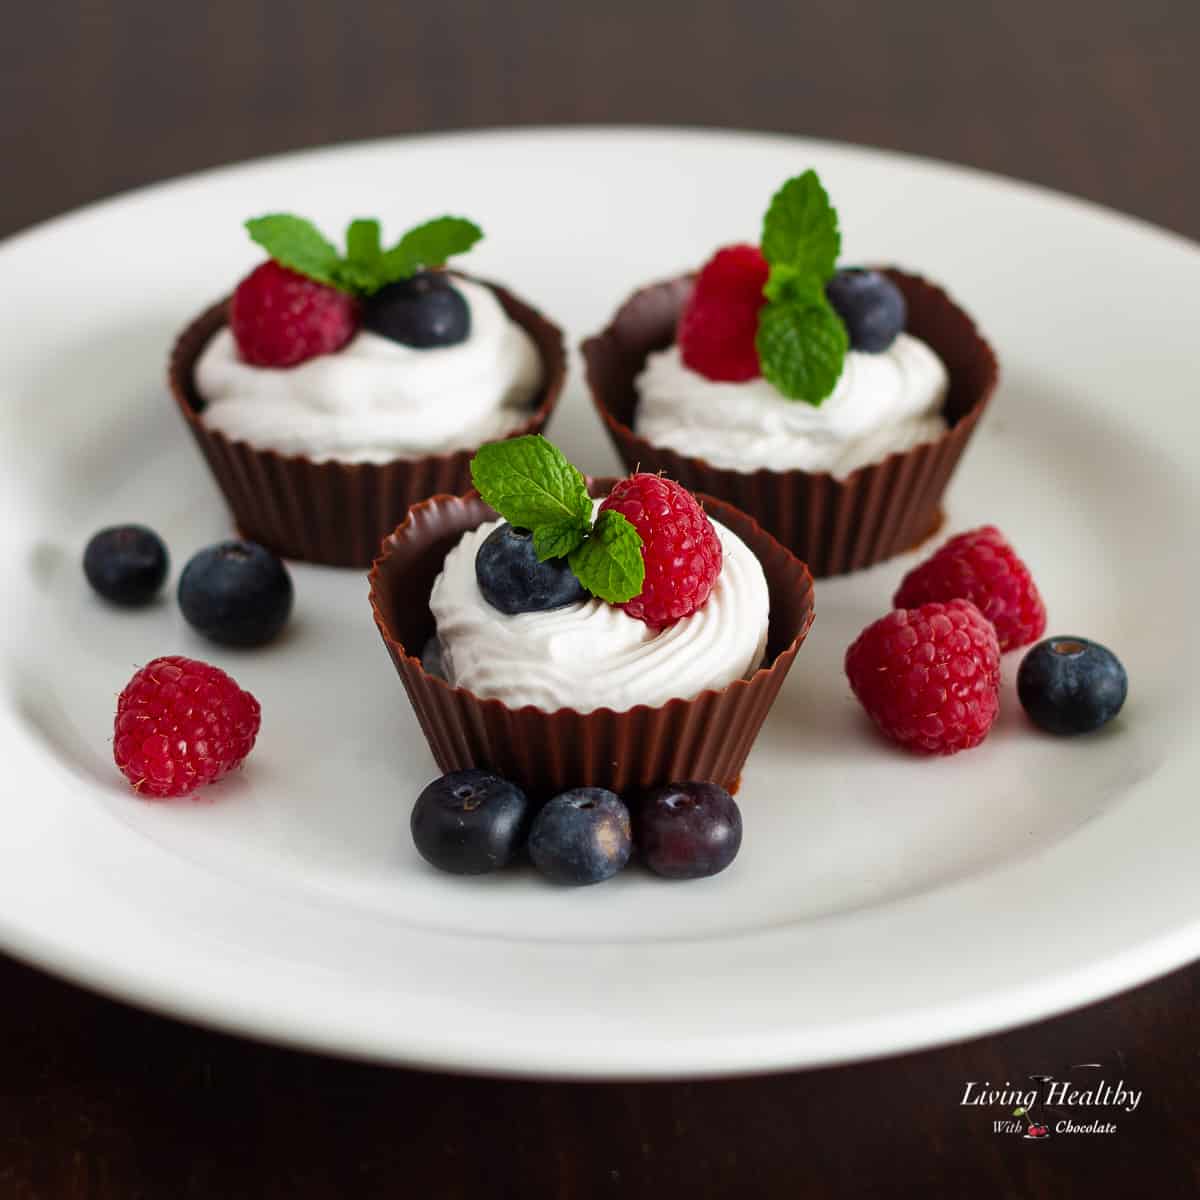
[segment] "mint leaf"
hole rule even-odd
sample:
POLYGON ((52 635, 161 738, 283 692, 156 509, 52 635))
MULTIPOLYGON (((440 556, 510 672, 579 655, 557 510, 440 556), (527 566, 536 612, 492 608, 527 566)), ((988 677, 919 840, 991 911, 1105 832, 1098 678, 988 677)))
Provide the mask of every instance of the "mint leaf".
POLYGON ((832 392, 841 374, 848 347, 848 337, 845 325, 823 298, 817 302, 784 301, 767 303, 760 312, 756 346, 764 377, 785 396, 818 405, 832 392))
POLYGON ((533 548, 538 559, 541 563, 554 558, 564 558, 584 540, 586 529, 577 522, 565 522, 560 524, 538 526, 533 532, 533 548))
POLYGON ((780 263, 771 267, 767 282, 762 291, 770 302, 783 302, 819 303, 825 300, 824 281, 801 268, 784 263, 780 263))
POLYGON ((617 604, 630 600, 642 591, 645 571, 641 536, 624 515, 614 510, 603 510, 599 515, 589 537, 570 553, 568 561, 571 569, 585 589, 605 602, 617 604))
POLYGON ((288 214, 271 214, 245 221, 245 226, 253 240, 264 248, 271 257, 282 265, 319 282, 336 286, 338 282, 337 274, 340 260, 337 250, 310 221, 288 214))
POLYGON ((761 244, 762 253, 770 264, 785 263, 803 273, 816 277, 822 284, 833 276, 840 247, 840 237, 837 214, 815 172, 809 170, 784 183, 772 199, 764 220, 761 244))
POLYGON ((348 226, 346 235, 347 261, 370 268, 376 265, 381 256, 381 230, 380 221, 373 219, 356 219, 348 226))
POLYGON ((483 500, 514 526, 536 531, 543 526, 564 527, 573 524, 583 534, 591 524, 592 504, 583 477, 557 447, 539 435, 528 435, 487 444, 478 450, 471 462, 472 479, 483 500))
POLYGON ((383 254, 380 266, 381 277, 379 286, 411 276, 419 269, 441 267, 449 257, 469 250, 483 236, 481 228, 468 220, 461 218, 446 216, 431 220, 408 231, 397 244, 383 254))

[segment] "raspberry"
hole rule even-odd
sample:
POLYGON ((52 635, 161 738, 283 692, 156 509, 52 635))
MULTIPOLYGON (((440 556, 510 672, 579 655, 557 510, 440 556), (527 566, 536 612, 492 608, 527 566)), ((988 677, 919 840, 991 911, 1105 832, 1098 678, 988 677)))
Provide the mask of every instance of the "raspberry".
POLYGON ((705 604, 722 567, 722 548, 714 527, 693 495, 676 483, 656 475, 638 473, 618 482, 600 508, 617 510, 631 522, 642 537, 645 577, 642 592, 621 606, 631 616, 659 629, 698 610, 705 604))
POLYGON ((971 600, 994 625, 1002 652, 1033 642, 1042 637, 1046 627, 1046 609, 1030 571, 998 529, 989 525, 953 537, 930 558, 907 574, 892 600, 896 608, 912 608, 933 601, 947 601, 959 598, 971 600))
POLYGON ((769 272, 768 264, 757 247, 746 243, 720 249, 700 272, 691 295, 681 314, 677 335, 682 360, 688 367, 711 380, 737 382, 753 379, 762 374, 755 343, 760 309, 765 302, 763 291, 769 272))
POLYGON ((229 311, 229 322, 242 358, 251 364, 272 367, 289 367, 316 356, 337 351, 348 342, 357 330, 359 314, 357 301, 348 294, 305 277, 269 259, 244 278, 234 292, 229 311))
POLYGON ((999 711, 1000 652, 994 627, 970 600, 956 599, 944 604, 933 602, 914 609, 896 609, 867 627, 845 653, 845 669, 853 692, 885 735, 918 754, 951 754, 975 746, 985 738, 999 711))
POLYGON ((152 661, 135 673, 119 696, 114 729, 114 757, 117 765, 139 794, 161 798, 186 795, 202 784, 215 782, 242 762, 253 746, 260 726, 260 706, 255 698, 218 667, 181 656, 165 656, 152 661))

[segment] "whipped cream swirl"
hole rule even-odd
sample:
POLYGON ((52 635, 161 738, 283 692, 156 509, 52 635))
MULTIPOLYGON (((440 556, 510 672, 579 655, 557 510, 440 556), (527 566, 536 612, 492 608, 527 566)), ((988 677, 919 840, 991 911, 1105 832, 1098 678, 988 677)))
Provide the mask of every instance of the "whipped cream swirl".
POLYGON ((829 472, 841 479, 856 469, 939 437, 948 428, 942 415, 949 381, 945 366, 928 344, 902 332, 885 353, 849 352, 835 391, 818 406, 786 398, 763 378, 738 383, 711 381, 684 365, 677 345, 651 355, 636 382, 640 398, 635 417, 635 432, 652 443, 689 456, 703 458, 714 466, 749 473, 761 468, 829 472))
POLYGON ((197 361, 195 375, 198 390, 206 403, 201 419, 210 428, 263 449, 321 460, 373 462, 472 448, 507 435, 529 418, 531 402, 543 379, 539 350, 523 328, 508 317, 492 290, 481 284, 458 278, 454 281, 470 308, 471 332, 462 344, 428 349, 413 348, 361 329, 342 350, 285 369, 255 366, 241 360, 232 332, 226 325, 213 337, 197 361))
POLYGON ((465 534, 448 555, 430 595, 445 679, 481 697, 499 699, 510 707, 533 706, 550 711, 566 707, 583 713, 606 707, 620 712, 640 704, 658 706, 673 698, 688 699, 709 688, 718 689, 753 674, 762 663, 768 631, 769 595, 765 575, 755 555, 736 534, 713 521, 723 549, 723 567, 704 608, 664 629, 655 630, 616 607, 595 598, 548 612, 507 615, 490 606, 476 585, 475 558, 481 543, 501 523, 495 520, 465 534))

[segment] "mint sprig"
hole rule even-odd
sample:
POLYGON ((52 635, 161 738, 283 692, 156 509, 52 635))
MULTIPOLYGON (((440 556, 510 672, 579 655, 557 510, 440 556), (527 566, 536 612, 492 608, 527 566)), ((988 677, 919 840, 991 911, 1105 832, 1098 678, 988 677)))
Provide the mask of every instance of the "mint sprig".
POLYGON ((488 444, 478 450, 471 462, 472 479, 483 500, 514 526, 530 530, 538 561, 565 557, 571 570, 587 592, 609 603, 620 604, 640 594, 645 579, 642 540, 635 527, 620 513, 607 509, 593 522, 593 505, 583 476, 554 445, 540 435, 527 435, 488 444))
POLYGON ((391 248, 383 250, 378 220, 361 218, 351 222, 346 233, 346 252, 344 256, 306 219, 290 214, 271 214, 246 221, 245 225, 253 241, 261 245, 274 260, 307 277, 355 295, 368 296, 389 284, 411 276, 419 270, 441 267, 452 256, 466 252, 484 236, 478 226, 464 218, 445 216, 430 220, 407 231, 391 248))
POLYGON ((837 214, 815 172, 810 170, 787 181, 773 197, 764 219, 760 248, 771 268, 764 290, 767 302, 760 311, 756 347, 763 375, 782 395, 818 406, 833 390, 842 371, 850 342, 844 324, 827 302, 825 286, 834 273, 841 243, 837 214))

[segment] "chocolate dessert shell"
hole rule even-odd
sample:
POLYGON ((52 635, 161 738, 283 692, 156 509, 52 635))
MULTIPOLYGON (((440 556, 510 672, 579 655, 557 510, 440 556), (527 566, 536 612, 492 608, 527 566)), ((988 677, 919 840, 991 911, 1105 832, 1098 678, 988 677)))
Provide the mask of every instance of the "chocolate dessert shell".
POLYGON ((942 495, 996 387, 999 372, 996 356, 969 316, 938 286, 918 276, 888 267, 885 272, 904 293, 908 310, 907 331, 929 344, 947 367, 950 380, 945 412, 949 428, 940 438, 858 469, 841 480, 828 473, 797 470, 738 472, 658 446, 632 432, 638 394, 634 383, 649 355, 674 343, 677 321, 693 287, 694 275, 683 276, 639 290, 621 307, 606 330, 582 343, 586 375, 594 404, 627 468, 662 473, 693 490, 722 498, 746 512, 804 561, 818 579, 861 569, 908 550, 934 533, 942 522, 942 495))
MULTIPOLYGON (((203 400, 196 387, 193 368, 207 343, 227 321, 228 298, 212 306, 189 325, 177 339, 169 361, 168 382, 182 416, 218 483, 240 533, 285 557, 336 566, 368 568, 378 551, 381 539, 401 521, 410 505, 438 493, 462 493, 471 487, 469 466, 474 450, 400 458, 383 463, 346 463, 260 449, 207 427, 202 418, 203 400)), ((508 315, 532 336, 543 361, 544 380, 531 405, 529 419, 509 436, 541 432, 554 409, 565 381, 566 359, 562 330, 503 287, 488 283, 508 315)))
MULTIPOLYGON (((620 712, 605 708, 583 714, 568 708, 550 712, 533 707, 511 708, 496 698, 483 699, 426 671, 418 656, 436 629, 428 600, 446 555, 464 533, 497 516, 475 493, 463 496, 438 496, 413 506, 404 522, 386 539, 369 577, 373 616, 441 772, 485 766, 516 782, 539 801, 573 786, 602 786, 627 795, 641 788, 683 779, 712 780, 734 792, 756 737, 813 621, 813 583, 807 567, 746 515, 722 501, 699 497, 710 515, 741 537, 761 562, 771 595, 766 664, 748 679, 654 707, 642 705, 620 712)), ((591 481, 592 495, 606 495, 613 481, 591 481)))

